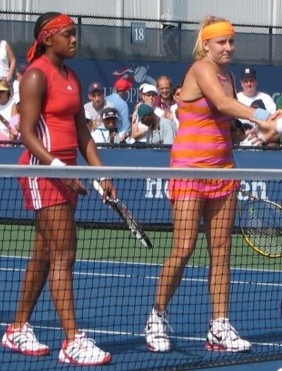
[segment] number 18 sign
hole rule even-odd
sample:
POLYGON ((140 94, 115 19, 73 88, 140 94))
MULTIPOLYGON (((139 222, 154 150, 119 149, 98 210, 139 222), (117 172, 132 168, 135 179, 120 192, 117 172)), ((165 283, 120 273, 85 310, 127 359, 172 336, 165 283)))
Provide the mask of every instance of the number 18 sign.
POLYGON ((132 43, 145 43, 147 42, 146 37, 146 24, 143 22, 134 22, 132 23, 131 24, 131 37, 132 43))

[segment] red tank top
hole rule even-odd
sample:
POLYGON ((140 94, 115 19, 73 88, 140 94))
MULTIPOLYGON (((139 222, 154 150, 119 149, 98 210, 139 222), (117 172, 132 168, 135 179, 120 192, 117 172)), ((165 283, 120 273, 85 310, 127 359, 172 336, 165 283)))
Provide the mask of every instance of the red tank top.
POLYGON ((42 108, 42 112, 37 129, 38 136, 44 145, 48 152, 56 152, 61 151, 76 150, 78 146, 77 131, 76 129, 75 116, 79 111, 81 102, 80 98, 81 94, 81 89, 80 84, 74 72, 68 67, 66 67, 67 73, 67 78, 63 77, 49 60, 43 55, 35 60, 28 69, 37 68, 41 70, 46 77, 47 85, 47 93, 42 108))

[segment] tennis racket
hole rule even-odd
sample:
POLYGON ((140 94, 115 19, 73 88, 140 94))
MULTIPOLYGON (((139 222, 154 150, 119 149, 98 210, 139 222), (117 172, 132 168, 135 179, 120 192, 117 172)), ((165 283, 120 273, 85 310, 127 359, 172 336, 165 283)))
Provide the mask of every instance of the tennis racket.
POLYGON ((282 206, 274 202, 267 199, 262 199, 254 196, 244 191, 240 190, 241 194, 248 197, 247 199, 239 203, 240 211, 240 215, 239 219, 241 232, 245 240, 255 251, 264 256, 272 258, 278 258, 282 257, 282 206))
MULTIPOLYGON (((132 214, 129 210, 118 198, 116 199, 112 199, 108 197, 106 202, 118 213, 121 218, 125 223, 134 236, 141 242, 144 247, 148 248, 152 248, 153 246, 150 240, 146 234, 141 227, 134 218, 132 214)), ((93 180, 93 186, 96 191, 102 196, 103 196, 104 192, 103 188, 97 180, 93 180)))

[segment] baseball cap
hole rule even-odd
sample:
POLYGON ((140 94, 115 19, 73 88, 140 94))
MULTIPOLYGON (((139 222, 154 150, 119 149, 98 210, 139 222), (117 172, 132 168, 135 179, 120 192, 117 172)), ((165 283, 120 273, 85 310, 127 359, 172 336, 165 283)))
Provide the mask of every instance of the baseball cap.
POLYGON ((153 92, 157 94, 158 94, 158 90, 157 89, 154 85, 148 84, 147 84, 143 87, 142 92, 143 94, 150 93, 148 92, 153 92))
POLYGON ((154 108, 151 106, 147 104, 143 104, 145 103, 141 104, 138 108, 138 110, 137 112, 139 120, 142 121, 144 117, 144 116, 152 114, 154 112, 154 108))
POLYGON ((92 94, 97 91, 99 92, 103 92, 103 89, 100 83, 98 82, 94 82, 90 84, 88 88, 88 94, 92 94))
POLYGON ((132 83, 126 79, 123 78, 118 80, 114 83, 114 88, 119 92, 125 92, 129 90, 131 87, 132 89, 132 83))
POLYGON ((143 83, 139 86, 139 90, 138 88, 139 92, 143 92, 144 87, 149 84, 147 83, 143 83))
POLYGON ((241 80, 245 78, 255 78, 256 80, 256 70, 252 67, 248 67, 244 68, 241 72, 241 80))
POLYGON ((5 80, 0 80, 0 91, 10 91, 10 87, 8 82, 5 80))
POLYGON ((105 107, 101 113, 101 116, 103 120, 109 118, 119 118, 119 117, 117 109, 111 107, 107 107, 106 109, 105 107))

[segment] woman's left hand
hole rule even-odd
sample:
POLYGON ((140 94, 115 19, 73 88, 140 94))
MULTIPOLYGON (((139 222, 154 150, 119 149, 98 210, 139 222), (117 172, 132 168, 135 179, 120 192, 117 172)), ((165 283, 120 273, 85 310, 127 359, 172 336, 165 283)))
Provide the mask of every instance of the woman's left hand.
POLYGON ((90 193, 89 192, 82 182, 78 179, 65 179, 64 181, 67 186, 73 191, 78 193, 82 195, 86 195, 90 193))

